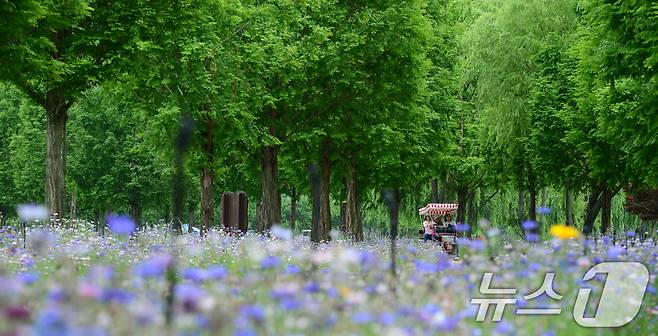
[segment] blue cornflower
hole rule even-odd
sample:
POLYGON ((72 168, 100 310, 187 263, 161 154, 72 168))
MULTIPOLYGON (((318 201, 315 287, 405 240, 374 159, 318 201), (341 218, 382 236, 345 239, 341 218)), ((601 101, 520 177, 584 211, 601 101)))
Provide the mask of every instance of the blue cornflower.
POLYGON ((297 274, 301 272, 301 269, 297 266, 293 264, 291 264, 287 266, 286 270, 286 274, 293 275, 297 274))
POLYGON ((524 230, 532 230, 536 228, 537 228, 537 223, 534 221, 530 221, 530 220, 528 221, 524 221, 522 224, 523 231, 524 230))
POLYGON ((385 312, 387 313, 381 313, 378 319, 379 324, 386 326, 392 325, 394 322, 395 324, 396 316, 392 313, 385 312))
POLYGON ((126 304, 130 303, 133 299, 133 295, 125 290, 116 288, 107 288, 103 290, 103 291, 100 297, 101 302, 113 302, 122 304, 126 304))
POLYGON ((123 215, 119 215, 111 214, 106 217, 106 221, 109 229, 113 232, 120 235, 128 235, 132 234, 135 230, 136 226, 134 221, 130 217, 123 215))
POLYGON ((535 243, 539 241, 539 235, 535 233, 527 233, 526 235, 526 239, 528 242, 535 243))
POLYGON ((464 223, 458 223, 456 224, 455 225, 455 230, 458 232, 467 232, 470 230, 470 226, 468 224, 464 223))
POLYGON ((498 325, 495 330, 496 333, 510 335, 514 334, 515 330, 514 326, 510 323, 505 321, 502 321, 498 323, 498 325))
POLYGON ((225 266, 221 265, 214 265, 207 268, 206 273, 209 279, 217 280, 221 280, 227 277, 228 275, 228 271, 225 266))
POLYGON ((185 269, 182 272, 182 277, 185 279, 190 280, 196 282, 202 282, 208 279, 208 275, 206 271, 197 267, 193 267, 185 269))
POLYGON ((277 267, 280 263, 280 259, 276 256, 267 256, 261 260, 261 267, 265 269, 277 267))
POLYGON ((146 261, 136 265, 133 268, 133 272, 138 276, 146 278, 151 277, 158 277, 163 276, 172 261, 171 257, 166 255, 162 255, 160 256, 156 256, 146 261))
POLYGON ((613 260, 617 259, 622 255, 625 253, 625 249, 623 247, 619 246, 616 245, 609 248, 607 252, 607 258, 613 260))
POLYGON ((550 214, 552 211, 552 209, 550 207, 542 206, 538 208, 537 211, 539 214, 544 215, 550 214))
POLYGON ((265 311, 263 307, 259 305, 255 304, 257 305, 246 305, 241 308, 241 315, 245 316, 246 318, 253 319, 253 320, 261 322, 265 320, 265 311))
POLYGON ((373 321, 372 315, 368 312, 364 311, 359 311, 361 312, 356 312, 352 317, 352 322, 356 324, 367 324, 373 321))
POLYGON ((55 308, 47 308, 40 314, 35 322, 34 328, 35 334, 39 335, 48 336, 65 336, 69 334, 69 328, 65 319, 60 312, 60 310, 55 308))

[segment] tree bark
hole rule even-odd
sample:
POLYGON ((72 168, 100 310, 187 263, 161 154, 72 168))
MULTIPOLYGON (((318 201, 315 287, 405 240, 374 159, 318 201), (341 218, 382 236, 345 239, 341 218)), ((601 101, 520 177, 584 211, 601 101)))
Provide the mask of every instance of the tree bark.
POLYGON ((606 234, 611 226, 611 219, 612 197, 613 199, 612 191, 606 186, 603 191, 602 198, 602 203, 601 224, 601 228, 600 230, 602 235, 606 234))
POLYGON ((347 205, 346 214, 346 220, 350 233, 355 241, 362 241, 364 238, 363 227, 361 219, 362 217, 360 213, 360 204, 358 186, 358 178, 356 164, 356 160, 353 158, 348 171, 347 205))
POLYGON ((76 221, 77 223, 77 196, 75 190, 75 188, 72 193, 71 201, 70 214, 70 218, 72 226, 76 221))
POLYGON ((585 235, 589 235, 593 232, 594 224, 602 205, 602 200, 603 188, 599 186, 596 186, 592 188, 589 197, 585 215, 584 219, 583 232, 585 235))
POLYGON ((315 164, 309 164, 308 168, 309 176, 309 181, 311 193, 312 205, 312 212, 311 235, 310 240, 315 243, 319 243, 321 239, 320 214, 320 179, 318 166, 315 164))
POLYGON ((261 169, 262 195, 262 209, 264 222, 262 225, 262 230, 269 230, 273 224, 281 224, 280 194, 278 190, 278 146, 265 146, 262 148, 261 169))
POLYGON ((565 191, 565 203, 566 221, 566 225, 571 226, 575 225, 574 224, 573 205, 573 192, 571 188, 566 186, 565 191))
POLYGON ((439 203, 439 196, 438 183, 438 179, 434 178, 432 179, 431 180, 431 202, 434 203, 439 203))
POLYGON ((458 205, 456 222, 459 223, 463 223, 465 222, 465 218, 468 199, 469 192, 468 189, 461 188, 457 190, 458 205))
POLYGON ((133 198, 130 203, 130 206, 131 216, 136 225, 138 229, 141 228, 142 221, 141 219, 142 215, 142 211, 138 196, 133 198))
POLYGON ((530 173, 529 180, 529 194, 528 215, 528 220, 536 222, 537 218, 536 214, 537 208, 536 204, 537 196, 536 176, 532 173, 530 173))
POLYGON ((297 200, 298 196, 295 188, 292 188, 290 197, 291 199, 291 207, 290 224, 290 228, 294 236, 296 226, 297 210, 297 200))
MULTIPOLYGON (((541 208, 545 208, 546 207, 547 197, 547 189, 545 186, 541 191, 540 206, 541 208)), ((540 213, 540 218, 543 223, 544 219, 544 214, 543 211, 541 215, 540 213)))
POLYGON ((189 227, 188 232, 190 232, 191 234, 192 228, 195 224, 195 209, 191 204, 188 208, 188 221, 189 227))
MULTIPOLYGON (((200 174, 200 199, 201 219, 200 228, 201 236, 204 236, 212 226, 214 222, 214 174, 213 170, 214 160, 214 130, 215 126, 214 122, 210 116, 208 111, 206 111, 205 124, 205 128, 203 134, 203 153, 205 157, 200 174)), ((188 229, 191 230, 191 224, 188 223, 188 229)))
POLYGON ((467 234, 467 235, 470 239, 471 235, 472 229, 476 224, 476 220, 475 191, 471 191, 469 194, 467 202, 467 223, 469 224, 469 228, 467 234))
POLYGON ((51 90, 47 95, 44 108, 47 114, 47 139, 46 162, 46 198, 51 215, 62 218, 64 214, 66 192, 65 187, 66 165, 66 125, 68 117, 68 109, 70 105, 66 102, 63 93, 59 90, 51 90))
POLYGON ((439 188, 438 193, 438 202, 441 203, 446 203, 448 198, 448 194, 447 185, 448 187, 450 181, 449 178, 450 178, 448 174, 447 173, 444 180, 443 178, 442 184, 439 188))
POLYGON ((214 222, 214 193, 213 186, 214 174, 211 168, 202 168, 200 178, 200 191, 201 225, 200 229, 202 236, 205 235, 212 226, 214 222))
POLYGON ((519 190, 518 199, 518 209, 519 225, 520 225, 526 220, 525 209, 525 191, 523 190, 519 190))
POLYGON ((331 166, 330 157, 330 149, 331 139, 327 137, 322 141, 321 158, 321 167, 320 190, 320 240, 327 242, 331 241, 331 235, 330 237, 331 227, 330 198, 330 164, 331 166))

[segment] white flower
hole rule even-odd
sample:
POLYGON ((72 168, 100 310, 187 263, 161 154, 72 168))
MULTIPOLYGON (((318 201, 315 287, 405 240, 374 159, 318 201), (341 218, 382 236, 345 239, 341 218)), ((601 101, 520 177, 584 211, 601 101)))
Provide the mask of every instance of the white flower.
POLYGON ((48 218, 48 210, 45 206, 41 205, 33 204, 23 204, 17 206, 17 212, 20 219, 27 222, 39 220, 44 220, 48 218))
POLYGON ((284 240, 291 240, 293 237, 292 231, 283 227, 279 225, 276 225, 272 226, 270 231, 273 237, 284 240))

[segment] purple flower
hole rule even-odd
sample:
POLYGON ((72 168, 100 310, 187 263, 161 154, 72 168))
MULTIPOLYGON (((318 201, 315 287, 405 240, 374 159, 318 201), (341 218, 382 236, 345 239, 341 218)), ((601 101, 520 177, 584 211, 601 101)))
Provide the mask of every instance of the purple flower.
POLYGON ((163 276, 170 264, 172 260, 170 256, 164 255, 159 255, 161 256, 156 256, 142 263, 138 264, 133 267, 133 272, 138 276, 146 278, 153 277, 158 277, 163 276))
POLYGON ((542 206, 538 208, 537 211, 539 214, 544 215, 550 214, 552 211, 552 209, 550 207, 542 206))
POLYGON ((123 304, 127 304, 131 302, 133 298, 132 294, 122 289, 114 288, 107 288, 101 293, 100 300, 103 302, 113 302, 123 304))
POLYGON ((287 266, 286 270, 286 274, 290 275, 294 275, 300 273, 301 271, 301 269, 297 266, 293 264, 291 264, 287 266))
POLYGON ((470 228, 471 227, 467 224, 463 223, 457 223, 455 226, 455 230, 458 232, 468 232, 470 228))
POLYGON ((280 259, 276 256, 265 256, 261 261, 261 267, 265 269, 273 268, 277 267, 280 263, 280 259))
POLYGON ((130 217, 123 215, 119 215, 111 214, 106 217, 107 224, 110 230, 115 233, 121 235, 128 235, 132 234, 135 230, 136 226, 134 221, 130 217))
POLYGON ((35 328, 35 334, 39 335, 50 336, 65 336, 69 334, 69 329, 66 320, 62 315, 59 309, 52 307, 54 308, 48 308, 41 312, 36 321, 34 326, 35 328))
POLYGON ((30 317, 30 313, 29 309, 23 306, 12 306, 5 308, 4 313, 5 317, 10 320, 28 320, 30 317))
POLYGON ((465 238, 459 237, 461 238, 457 238, 456 241, 457 245, 462 246, 468 247, 470 244, 470 239, 466 238, 465 238))
POLYGON ((247 317, 245 318, 253 319, 253 320, 261 322, 265 320, 265 312, 262 306, 255 304, 257 305, 247 305, 242 307, 241 310, 240 315, 247 317))
POLYGON ((362 312, 356 312, 352 317, 352 322, 356 324, 366 324, 371 323, 373 319, 371 314, 370 313, 365 311, 360 311, 362 312))
POLYGON ((393 325, 391 324, 395 323, 396 318, 394 314, 392 313, 382 313, 379 317, 378 321, 379 323, 380 324, 386 326, 393 325))
POLYGON ((623 247, 619 246, 614 246, 609 248, 607 254, 607 258, 613 260, 617 259, 622 255, 625 253, 625 249, 623 247))
POLYGON ((470 242, 470 248, 474 251, 481 251, 485 249, 485 242, 479 239, 475 239, 470 242))
POLYGON ((185 311, 195 311, 198 303, 201 299, 207 295, 203 289, 198 286, 191 284, 180 284, 176 286, 175 292, 176 297, 182 304, 185 311))
POLYGON ((31 272, 24 272, 26 273, 21 273, 16 277, 24 284, 29 285, 33 284, 39 279, 39 275, 37 273, 31 272))
POLYGON ((204 281, 208 279, 208 275, 206 271, 197 267, 192 267, 186 269, 182 271, 182 277, 185 279, 190 280, 196 282, 200 282, 204 281))
POLYGON ((526 239, 528 242, 535 243, 539 241, 539 235, 534 233, 527 233, 526 235, 526 239))
POLYGON ((48 219, 48 210, 45 206, 41 205, 33 204, 23 204, 17 206, 17 212, 20 219, 27 222, 39 220, 43 220, 48 219))
POLYGON ((534 221, 524 221, 522 224, 523 231, 524 230, 532 230, 536 228, 537 228, 537 223, 534 221))
POLYGON ((315 293, 319 292, 321 288, 320 287, 318 283, 314 281, 308 281, 304 287, 304 291, 308 293, 315 293))
POLYGON ((505 321, 502 321, 498 323, 498 325, 495 330, 496 333, 500 334, 513 335, 515 330, 514 327, 511 323, 505 321))
POLYGON ((634 238, 636 236, 636 232, 632 230, 630 230, 626 232, 626 236, 630 238, 634 238))
POLYGON ((215 280, 221 280, 225 278, 228 274, 228 270, 222 265, 215 265, 207 268, 207 274, 208 278, 215 280))
POLYGON ((280 307, 284 309, 284 310, 291 311, 299 309, 301 305, 296 299, 292 298, 288 298, 280 301, 280 307))

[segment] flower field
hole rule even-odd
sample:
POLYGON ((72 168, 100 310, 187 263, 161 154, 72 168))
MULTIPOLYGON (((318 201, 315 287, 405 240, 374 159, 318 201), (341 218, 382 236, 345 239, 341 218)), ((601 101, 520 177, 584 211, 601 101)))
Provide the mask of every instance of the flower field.
POLYGON ((390 241, 370 238, 361 244, 335 238, 332 243, 313 246, 302 237, 290 237, 290 232, 279 228, 269 237, 251 235, 236 237, 212 232, 203 240, 193 236, 174 237, 162 229, 144 230, 133 236, 109 234, 102 236, 93 231, 91 224, 80 224, 75 228, 46 229, 38 227, 28 228, 25 248, 19 231, 5 226, 0 235, 0 335, 433 335, 441 333, 463 335, 655 335, 658 310, 656 295, 657 247, 653 241, 626 238, 616 243, 629 243, 626 249, 606 238, 595 241, 567 240, 532 244, 511 239, 460 241, 460 259, 444 254, 435 244, 406 239, 397 240, 395 267, 396 277, 391 274, 390 241), (651 272, 649 283, 639 315, 626 326, 616 329, 583 328, 574 322, 572 311, 577 291, 584 286, 593 288, 592 298, 603 288, 598 278, 584 283, 582 277, 591 266, 605 260, 640 260, 651 272), (494 272, 493 288, 518 288, 516 306, 507 305, 501 322, 475 322, 478 307, 469 299, 483 296, 478 292, 484 272, 494 272), (523 296, 539 288, 547 271, 555 271, 554 290, 564 297, 558 301, 545 296, 526 301, 523 296), (547 305, 560 306, 562 314, 553 316, 520 316, 514 314, 514 308, 547 305))

